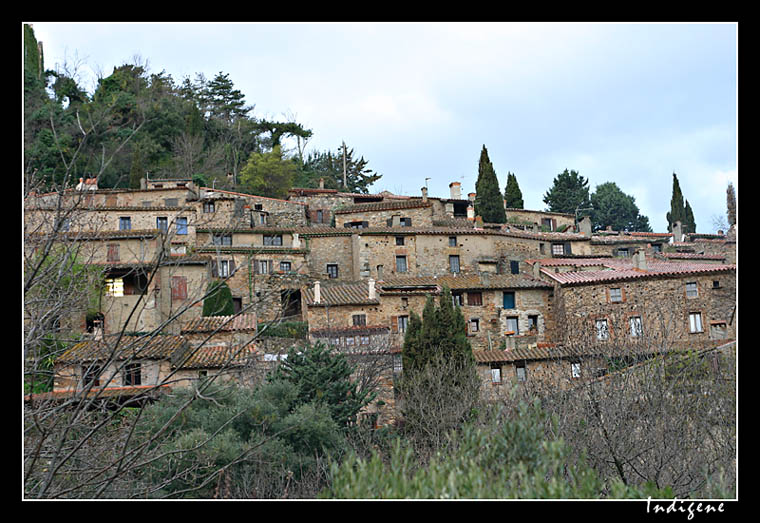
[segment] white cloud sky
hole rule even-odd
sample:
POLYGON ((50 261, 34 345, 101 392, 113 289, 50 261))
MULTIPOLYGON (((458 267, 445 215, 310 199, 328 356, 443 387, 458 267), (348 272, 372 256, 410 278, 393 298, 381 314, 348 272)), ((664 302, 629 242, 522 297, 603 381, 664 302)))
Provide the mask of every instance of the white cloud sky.
POLYGON ((733 24, 401 23, 174 23, 32 23, 37 37, 43 44, 47 69, 78 56, 91 71, 106 73, 138 55, 148 62, 153 73, 164 70, 178 81, 199 72, 211 79, 218 72, 227 73, 258 116, 291 114, 315 133, 308 147, 313 150, 336 149, 343 140, 384 177, 373 187, 416 194, 429 176, 430 195, 446 196, 450 181, 461 180, 464 193, 474 190, 480 149, 485 143, 503 188, 508 170, 516 174, 528 208, 543 209, 542 197, 560 171, 573 168, 589 179, 591 188, 611 180, 633 197, 656 231, 666 229, 665 214, 669 209, 672 173, 676 172, 685 195, 693 207, 699 231, 709 232, 711 215, 725 214, 725 187, 732 180, 738 192, 736 145, 737 98, 737 26, 733 24))

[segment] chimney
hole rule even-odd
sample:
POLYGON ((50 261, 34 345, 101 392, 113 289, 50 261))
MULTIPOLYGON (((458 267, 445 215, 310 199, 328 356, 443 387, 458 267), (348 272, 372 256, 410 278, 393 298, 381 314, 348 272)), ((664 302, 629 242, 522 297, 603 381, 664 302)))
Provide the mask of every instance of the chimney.
POLYGON ((459 182, 452 182, 449 184, 450 190, 450 198, 453 199, 461 199, 461 183, 459 182))
POLYGON ((484 223, 483 218, 479 215, 475 217, 475 226, 478 228, 483 228, 484 223))
POLYGON ((298 249, 301 247, 299 233, 293 233, 292 236, 292 246, 294 249, 298 249))
POLYGON ((474 210, 474 208, 472 204, 470 204, 467 208, 467 219, 471 221, 474 221, 475 217, 474 210))
POLYGON ((425 203, 428 201, 428 189, 427 187, 423 187, 421 188, 422 196, 422 202, 425 203))
POLYGON ((632 257, 633 265, 635 269, 643 271, 647 271, 647 265, 645 253, 644 249, 638 249, 632 257))
POLYGON ((318 305, 321 301, 321 295, 320 282, 315 280, 314 285, 314 303, 318 305))
POLYGON ((470 193, 468 193, 468 197, 469 201, 473 203, 474 204, 476 196, 476 193, 474 192, 470 193))
POLYGON ((673 242, 683 242, 682 225, 681 221, 676 221, 672 226, 673 242))
POLYGON ((589 216, 583 216, 578 223, 579 228, 579 232, 584 236, 590 237, 592 233, 591 220, 589 216))
POLYGON ((376 297, 375 280, 370 278, 368 281, 368 296, 370 300, 372 300, 376 299, 376 297))
POLYGON ((321 177, 319 180, 319 189, 324 189, 324 178, 321 177))
POLYGON ((533 265, 533 278, 537 280, 541 279, 540 273, 541 267, 541 266, 540 262, 536 260, 533 265))
POLYGON ((147 181, 145 177, 144 177, 140 179, 140 189, 142 190, 146 190, 147 188, 147 181))

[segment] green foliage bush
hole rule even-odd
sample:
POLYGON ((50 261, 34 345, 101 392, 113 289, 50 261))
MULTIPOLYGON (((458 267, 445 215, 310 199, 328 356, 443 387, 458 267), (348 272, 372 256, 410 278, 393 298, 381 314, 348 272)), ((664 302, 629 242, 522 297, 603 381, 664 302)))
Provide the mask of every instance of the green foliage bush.
POLYGON ((308 332, 308 322, 288 321, 290 322, 270 323, 262 323, 258 325, 258 331, 260 336, 279 337, 283 338, 306 339, 308 332))

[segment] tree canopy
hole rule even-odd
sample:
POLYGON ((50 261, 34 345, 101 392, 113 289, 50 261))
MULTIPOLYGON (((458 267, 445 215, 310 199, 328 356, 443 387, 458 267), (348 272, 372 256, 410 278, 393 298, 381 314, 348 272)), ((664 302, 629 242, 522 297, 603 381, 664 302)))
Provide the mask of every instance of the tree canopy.
POLYGON ((558 174, 554 179, 552 187, 545 194, 543 200, 548 206, 548 210, 552 212, 567 213, 575 214, 576 209, 590 208, 591 204, 589 192, 588 180, 579 174, 578 171, 565 169, 562 173, 558 174))
POLYGON ((607 182, 596 187, 595 191, 590 197, 592 209, 592 221, 594 230, 603 230, 610 226, 612 230, 625 231, 652 232, 649 222, 648 217, 641 215, 633 197, 624 193, 614 182, 607 182))
POLYGON ((476 193, 474 208, 475 214, 481 216, 484 222, 491 223, 506 223, 506 216, 502 194, 500 190, 496 173, 488 155, 488 152, 485 145, 483 145, 479 159, 478 176, 475 187, 476 193))
POLYGON ((524 203, 522 193, 518 184, 515 174, 508 172, 507 182, 505 187, 504 198, 506 207, 514 209, 524 209, 524 203))
POLYGON ((310 153, 304 161, 297 176, 296 186, 315 188, 319 186, 319 180, 322 179, 325 188, 336 189, 347 192, 367 194, 370 186, 383 176, 366 166, 370 163, 362 156, 358 160, 354 156, 354 148, 349 148, 344 144, 335 151, 321 151, 310 153), (345 157, 346 183, 343 183, 344 153, 345 157))

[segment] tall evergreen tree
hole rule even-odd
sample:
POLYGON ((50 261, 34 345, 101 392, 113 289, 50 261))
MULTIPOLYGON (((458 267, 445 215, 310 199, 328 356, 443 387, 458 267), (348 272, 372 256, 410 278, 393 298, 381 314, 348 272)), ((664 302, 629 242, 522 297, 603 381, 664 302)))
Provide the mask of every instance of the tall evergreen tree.
POLYGON ((696 233, 696 225, 692 209, 688 201, 686 199, 684 214, 684 224, 683 233, 696 233))
POLYGON ((358 159, 354 159, 354 148, 345 148, 346 185, 343 184, 343 147, 340 147, 336 152, 329 151, 310 153, 306 158, 296 176, 295 186, 317 188, 320 178, 323 179, 325 188, 355 193, 368 193, 370 186, 382 177, 382 175, 368 168, 368 162, 363 156, 358 159))
POLYGON ((613 230, 622 231, 628 231, 651 232, 648 217, 641 215, 633 197, 622 192, 614 182, 607 182, 596 187, 595 191, 591 196, 592 213, 591 213, 594 230, 605 230, 609 225, 613 230))
POLYGON ((683 196, 676 173, 673 173, 673 182, 670 213, 669 211, 666 215, 668 226, 668 231, 672 231, 672 227, 675 222, 680 221, 683 225, 686 221, 686 213, 683 196))
POLYGON ((234 308, 231 291, 224 281, 214 280, 209 283, 206 296, 203 303, 203 316, 229 316, 234 314, 234 308))
POLYGON ((735 191, 732 183, 729 183, 727 189, 727 217, 729 226, 735 225, 737 222, 736 199, 735 191))
POLYGON ((509 172, 508 175, 504 194, 505 204, 507 208, 520 209, 524 209, 524 204, 522 194, 517 181, 516 177, 513 173, 509 172))
POLYGON ((502 194, 500 190, 496 173, 488 155, 488 152, 484 144, 479 158, 478 176, 475 187, 476 195, 474 208, 475 214, 481 216, 484 222, 491 223, 506 223, 506 216, 502 194))
POLYGON ((552 187, 545 194, 543 200, 548 206, 548 210, 552 212, 569 213, 575 214, 576 209, 590 208, 591 206, 588 183, 590 182, 573 169, 569 171, 566 169, 555 177, 552 187))

